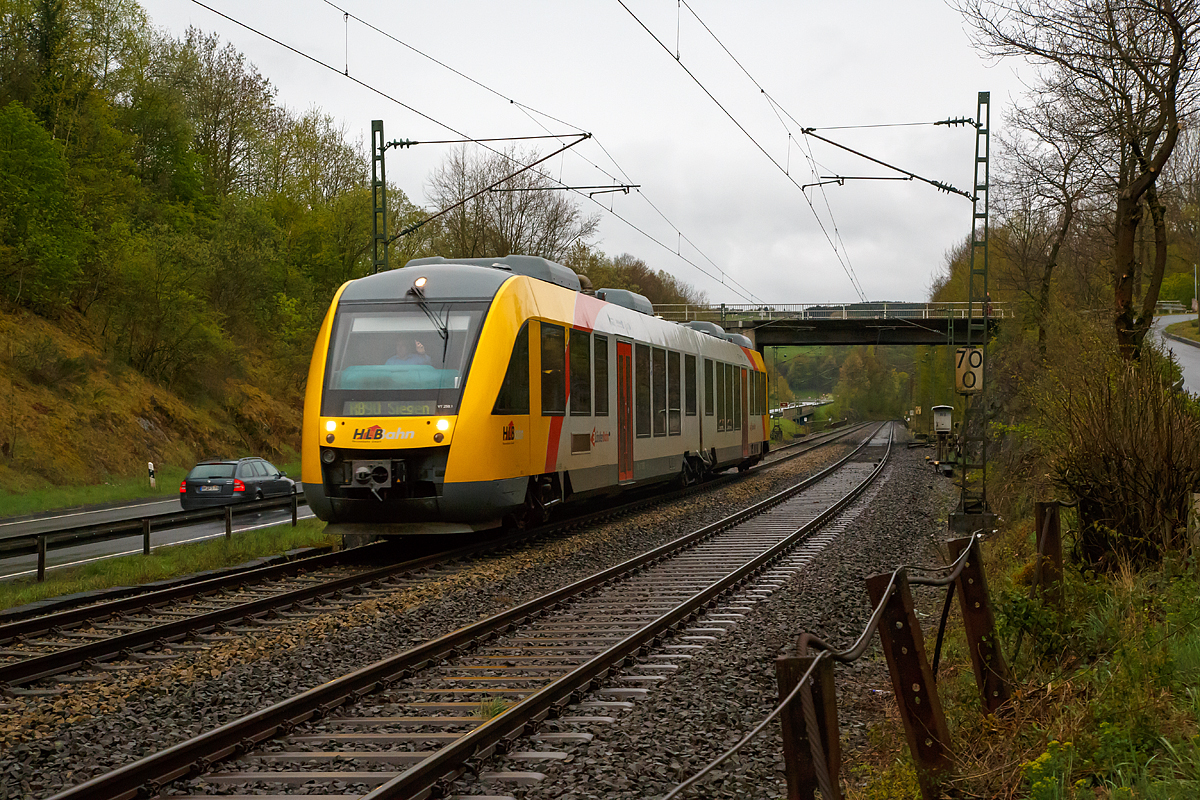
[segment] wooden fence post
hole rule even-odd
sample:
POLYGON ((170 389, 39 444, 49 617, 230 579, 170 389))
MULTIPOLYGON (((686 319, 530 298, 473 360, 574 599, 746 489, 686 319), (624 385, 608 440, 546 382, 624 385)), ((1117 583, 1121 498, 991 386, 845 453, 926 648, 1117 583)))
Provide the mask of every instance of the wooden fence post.
POLYGON ((298 495, 293 491, 291 495, 291 524, 294 528, 297 524, 298 516, 298 495))
POLYGON ((232 506, 225 506, 225 536, 228 540, 232 538, 232 506))
POLYGON ((997 644, 994 618, 990 602, 980 548, 976 537, 967 537, 948 541, 951 558, 955 560, 968 548, 972 550, 956 582, 970 656, 984 707, 988 713, 993 713, 1010 698, 1010 677, 1001 651, 997 644))
MULTIPOLYGON (((782 729, 785 771, 788 789, 787 800, 814 800, 816 791, 820 788, 812 748, 804 718, 802 697, 798 697, 781 713, 780 720, 782 729)), ((810 681, 810 689, 817 720, 821 751, 829 779, 832 796, 827 800, 841 800, 838 778, 840 771, 840 747, 832 660, 825 658, 817 667, 810 681)), ((776 658, 776 673, 781 701, 791 693, 800 678, 813 662, 814 656, 796 656, 794 651, 776 658)))
POLYGON ((937 786, 940 777, 952 770, 954 763, 950 747, 950 739, 943 711, 930 670, 919 624, 916 618, 906 572, 903 568, 898 571, 896 584, 889 596, 883 597, 891 579, 891 574, 878 574, 867 578, 867 588, 873 607, 885 600, 884 610, 878 629, 887 661, 896 699, 923 796, 927 800, 940 797, 937 786))
POLYGON ((44 582, 45 578, 46 569, 47 535, 40 535, 37 539, 37 582, 44 582))
POLYGON ((149 518, 143 518, 142 522, 143 534, 143 555, 150 556, 150 544, 151 524, 149 518))
POLYGON ((1062 583, 1063 561, 1061 540, 1060 513, 1061 504, 1057 501, 1037 502, 1035 506, 1035 524, 1038 538, 1037 547, 1042 556, 1038 568, 1038 590, 1044 601, 1061 611, 1063 607, 1063 590, 1062 583))

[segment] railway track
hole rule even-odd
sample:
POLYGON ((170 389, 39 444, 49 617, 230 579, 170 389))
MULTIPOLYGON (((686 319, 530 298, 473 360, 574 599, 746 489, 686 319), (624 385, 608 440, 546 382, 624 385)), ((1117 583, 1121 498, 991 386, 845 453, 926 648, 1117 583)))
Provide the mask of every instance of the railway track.
MULTIPOLYGON (((208 579, 89 606, 0 624, 0 696, 61 694, 68 686, 102 680, 107 672, 142 669, 234 637, 274 626, 284 626, 375 597, 385 596, 425 579, 419 574, 432 569, 453 570, 448 564, 535 538, 561 535, 575 528, 626 514, 697 491, 704 491, 738 479, 731 473, 695 487, 635 501, 526 531, 373 569, 361 567, 361 562, 376 563, 392 561, 385 543, 208 579), (54 684, 21 688, 57 676, 54 684), (86 674, 62 676, 81 668, 86 674)), ((862 426, 815 436, 773 452, 758 469, 772 468, 829 443, 854 435, 862 426)))
POLYGON ((608 570, 384 660, 56 795, 56 799, 123 798, 160 790, 177 778, 192 777, 190 789, 223 794, 244 790, 245 795, 296 787, 329 795, 415 798, 457 794, 453 780, 464 774, 503 782, 534 779, 532 772, 487 772, 484 762, 496 753, 518 763, 561 757, 557 751, 512 752, 510 745, 532 731, 543 745, 582 740, 591 735, 581 728, 601 724, 676 668, 678 662, 734 624, 749 607, 777 587, 821 544, 818 532, 861 494, 884 468, 892 436, 877 433, 832 467, 750 508, 608 570))

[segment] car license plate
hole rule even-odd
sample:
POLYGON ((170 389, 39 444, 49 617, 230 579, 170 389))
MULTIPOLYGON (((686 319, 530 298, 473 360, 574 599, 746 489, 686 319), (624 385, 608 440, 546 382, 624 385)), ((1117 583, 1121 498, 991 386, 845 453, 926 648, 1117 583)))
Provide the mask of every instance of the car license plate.
POLYGON ((215 485, 204 485, 199 488, 199 492, 219 492, 222 487, 215 485))

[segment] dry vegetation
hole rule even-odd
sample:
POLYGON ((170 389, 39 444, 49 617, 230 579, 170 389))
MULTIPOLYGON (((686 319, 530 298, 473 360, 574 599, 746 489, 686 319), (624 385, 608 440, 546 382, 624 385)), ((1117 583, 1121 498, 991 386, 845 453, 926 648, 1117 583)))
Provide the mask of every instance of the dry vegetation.
POLYGON ((68 314, 53 323, 28 312, 0 314, 0 339, 7 343, 0 356, 0 497, 75 483, 100 483, 114 476, 145 474, 146 461, 185 468, 199 458, 250 453, 287 461, 299 444, 299 398, 296 393, 273 396, 243 380, 230 379, 221 389, 225 402, 196 405, 131 369, 114 364, 89 340, 88 327, 68 314))

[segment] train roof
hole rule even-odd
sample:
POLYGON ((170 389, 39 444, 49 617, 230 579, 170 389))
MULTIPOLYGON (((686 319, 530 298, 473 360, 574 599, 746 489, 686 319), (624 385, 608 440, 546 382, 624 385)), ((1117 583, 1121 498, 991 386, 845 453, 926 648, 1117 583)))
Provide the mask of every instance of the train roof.
POLYGON ((423 296, 430 300, 481 298, 491 298, 511 276, 510 272, 473 266, 446 263, 435 270, 425 270, 418 266, 391 270, 367 276, 349 282, 340 298, 342 302, 359 302, 404 300, 409 298, 409 293, 418 277, 428 277, 422 289, 423 296))
POLYGON ((411 267, 431 265, 458 264, 489 268, 512 274, 533 277, 577 292, 581 290, 581 285, 578 277, 574 271, 565 266, 540 257, 521 255, 509 255, 501 258, 456 258, 448 259, 438 256, 410 260, 405 266, 406 269, 411 267))

